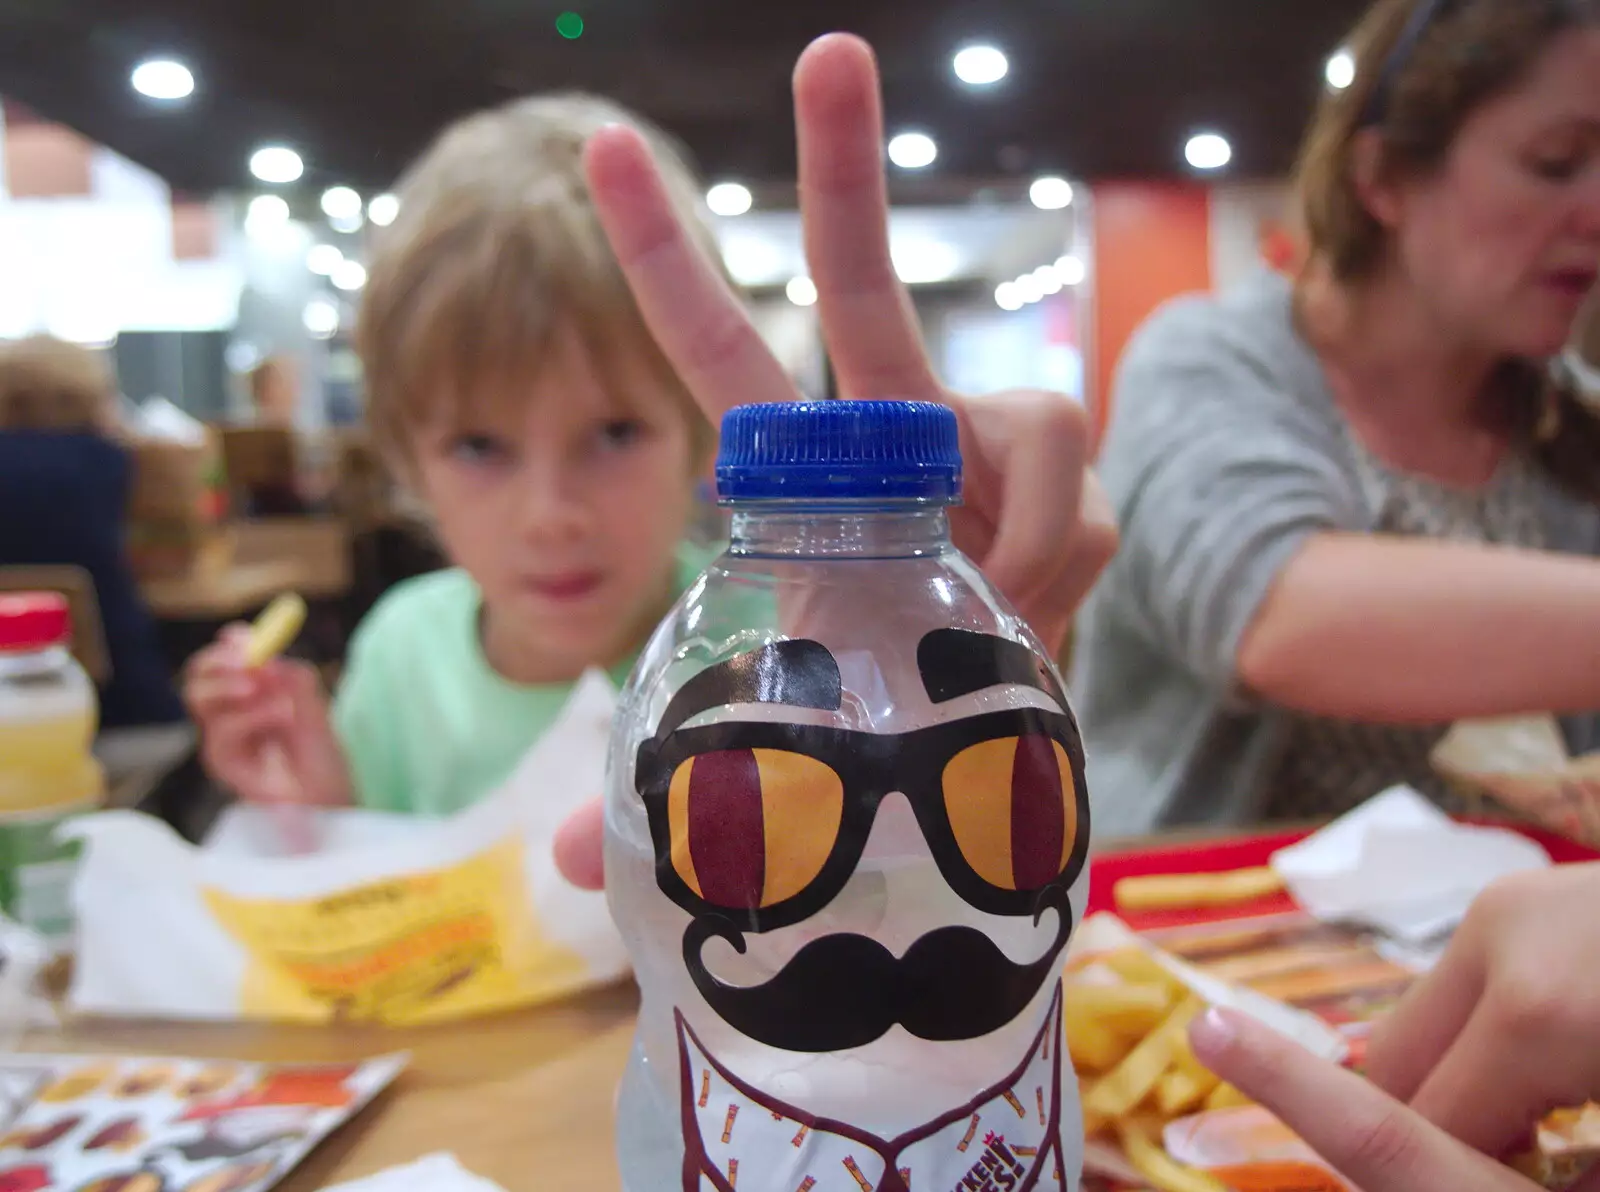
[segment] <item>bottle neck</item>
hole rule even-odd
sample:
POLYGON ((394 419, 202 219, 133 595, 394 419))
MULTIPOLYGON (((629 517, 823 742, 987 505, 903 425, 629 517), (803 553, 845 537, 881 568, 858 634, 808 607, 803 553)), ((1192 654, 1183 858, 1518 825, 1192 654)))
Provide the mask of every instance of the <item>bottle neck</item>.
POLYGON ((843 558, 879 559, 927 557, 951 550, 949 518, 946 507, 911 504, 803 506, 776 502, 735 507, 732 518, 729 554, 751 557, 843 558))

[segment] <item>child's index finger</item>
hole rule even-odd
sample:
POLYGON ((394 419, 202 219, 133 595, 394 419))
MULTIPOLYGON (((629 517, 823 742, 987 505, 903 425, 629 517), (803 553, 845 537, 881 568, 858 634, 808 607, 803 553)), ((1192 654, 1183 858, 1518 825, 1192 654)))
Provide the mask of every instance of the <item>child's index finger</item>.
POLYGON ((252 626, 245 652, 245 663, 248 668, 256 669, 277 656, 292 643, 304 625, 307 615, 307 607, 302 597, 290 591, 277 597, 257 619, 252 626))

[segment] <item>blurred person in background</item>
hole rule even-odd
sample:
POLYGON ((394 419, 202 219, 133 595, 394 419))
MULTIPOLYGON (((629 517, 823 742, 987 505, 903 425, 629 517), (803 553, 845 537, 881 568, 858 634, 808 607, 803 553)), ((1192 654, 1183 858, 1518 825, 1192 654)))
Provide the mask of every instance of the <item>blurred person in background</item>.
POLYGON ((1565 362, 1572 375, 1574 383, 1592 407, 1600 410, 1600 289, 1592 295, 1585 315, 1580 320, 1579 330, 1574 342, 1567 352, 1565 362))
POLYGON ((1528 713, 1561 713, 1571 753, 1600 749, 1600 418, 1554 367, 1600 269, 1600 0, 1380 0, 1349 42, 1359 67, 1352 87, 1326 96, 1309 132, 1298 176, 1310 257, 1297 281, 1264 274, 1231 294, 1178 301, 1150 318, 1123 358, 1102 466, 1124 544, 1081 619, 1075 690, 1089 752, 1097 831, 1116 835, 1180 823, 1330 817, 1401 781, 1448 802, 1428 756, 1452 721, 1528 713))
POLYGON ((154 624, 142 602, 124 547, 126 513, 132 478, 132 456, 121 440, 116 383, 104 360, 92 351, 43 335, 0 345, 0 566, 75 566, 83 569, 93 582, 112 672, 100 695, 101 724, 110 728, 179 721, 184 714, 161 654, 154 624))
MULTIPOLYGON (((214 778, 249 802, 355 803, 384 810, 444 816, 471 805, 504 782, 565 706, 576 681, 589 667, 605 668, 620 685, 645 637, 707 559, 684 545, 693 487, 711 451, 712 429, 644 326, 586 189, 581 154, 589 135, 609 123, 643 123, 608 101, 581 95, 525 99, 467 118, 444 132, 400 183, 401 215, 377 240, 357 338, 368 386, 367 415, 374 444, 399 480, 425 505, 431 529, 454 566, 393 587, 362 620, 331 709, 311 668, 285 659, 251 671, 244 664, 245 627, 233 627, 191 663, 186 695, 203 732, 203 756, 214 778)), ((701 188, 665 135, 650 127, 675 201, 709 246, 711 232, 696 216, 701 188)), ((270 374, 255 387, 262 416, 286 414, 279 379, 270 374)))
POLYGON ((285 356, 275 355, 263 360, 250 371, 247 378, 254 425, 294 430, 297 426, 300 406, 300 393, 297 368, 293 360, 285 356))

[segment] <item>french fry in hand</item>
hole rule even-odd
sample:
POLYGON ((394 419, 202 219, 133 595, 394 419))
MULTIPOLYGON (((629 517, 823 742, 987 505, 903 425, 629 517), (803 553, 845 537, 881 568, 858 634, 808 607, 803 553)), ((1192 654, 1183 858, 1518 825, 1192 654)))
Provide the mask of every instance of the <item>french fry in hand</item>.
POLYGON ((1146 911, 1227 906, 1254 901, 1282 892, 1286 888, 1282 879, 1270 866, 1208 874, 1158 874, 1123 878, 1115 884, 1113 893, 1117 906, 1124 911, 1146 911))
POLYGON ((1172 1063, 1176 1038, 1186 1031, 1190 1023, 1201 1011, 1201 1004, 1196 998, 1186 998, 1113 1069, 1091 1087, 1084 1101, 1085 1110, 1114 1119, 1125 1118, 1150 1094, 1172 1063))
POLYGON ((1165 1152, 1148 1130, 1136 1122, 1125 1121, 1118 1124, 1118 1136, 1129 1161, 1159 1192, 1228 1192, 1227 1187, 1213 1176, 1178 1163, 1165 1152))
POLYGON ((263 665, 280 654, 290 645, 304 626, 308 611, 304 599, 295 593, 284 593, 275 599, 252 625, 250 637, 245 649, 246 665, 253 669, 263 665))

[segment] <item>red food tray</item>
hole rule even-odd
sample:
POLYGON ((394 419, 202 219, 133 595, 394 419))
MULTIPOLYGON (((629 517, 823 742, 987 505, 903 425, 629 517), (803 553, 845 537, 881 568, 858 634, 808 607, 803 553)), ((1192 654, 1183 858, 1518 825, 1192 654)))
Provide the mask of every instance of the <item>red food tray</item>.
MULTIPOLYGON (((1214 873, 1268 865, 1273 853, 1310 835, 1310 829, 1176 844, 1098 855, 1091 859, 1089 913, 1104 911, 1117 913, 1134 929, 1139 931, 1290 911, 1298 908, 1287 893, 1225 908, 1186 908, 1135 913, 1119 913, 1112 895, 1116 882, 1125 877, 1164 874, 1214 873)), ((1477 819, 1464 821, 1511 828, 1541 845, 1557 864, 1600 860, 1600 852, 1533 826, 1477 819)))

